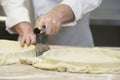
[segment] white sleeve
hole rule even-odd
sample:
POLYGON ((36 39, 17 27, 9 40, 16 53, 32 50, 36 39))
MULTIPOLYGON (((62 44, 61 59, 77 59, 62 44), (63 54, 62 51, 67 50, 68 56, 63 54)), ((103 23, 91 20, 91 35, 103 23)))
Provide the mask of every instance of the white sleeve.
POLYGON ((75 25, 78 20, 82 18, 85 14, 93 10, 99 6, 102 1, 103 0, 64 0, 60 3, 63 4, 68 5, 72 10, 75 16, 75 21, 69 24, 72 26, 75 25))
POLYGON ((9 33, 14 33, 16 32, 11 29, 14 25, 15 25, 21 22, 30 22, 30 20, 28 12, 24 5, 24 0, 1 0, 1 4, 5 12, 7 17, 6 22, 6 31, 7 29, 9 33))

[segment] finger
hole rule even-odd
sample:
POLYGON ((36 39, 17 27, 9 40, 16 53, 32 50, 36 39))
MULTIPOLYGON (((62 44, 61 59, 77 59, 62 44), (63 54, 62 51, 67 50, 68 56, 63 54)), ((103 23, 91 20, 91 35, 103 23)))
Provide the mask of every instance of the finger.
POLYGON ((31 38, 31 44, 34 45, 36 44, 36 36, 35 36, 31 38))
POLYGON ((48 22, 47 21, 45 25, 46 27, 46 35, 51 35, 52 33, 52 23, 48 22))
POLYGON ((58 30, 58 27, 57 29, 56 25, 52 26, 51 27, 51 33, 50 31, 49 35, 53 35, 57 34, 58 30))
POLYGON ((37 19, 35 26, 37 28, 40 30, 43 28, 41 26, 42 24, 39 25, 40 21, 38 20, 37 19))
POLYGON ((58 29, 57 28, 52 30, 52 35, 56 35, 58 33, 58 29))
POLYGON ((51 20, 51 23, 50 24, 51 24, 51 35, 55 35, 58 31, 59 30, 59 25, 58 25, 58 22, 55 19, 51 20), (52 24, 51 23, 52 23, 52 24))
POLYGON ((32 39, 28 38, 26 40, 26 45, 29 46, 31 42, 31 40, 32 39))
POLYGON ((25 43, 25 38, 22 38, 21 41, 21 47, 24 47, 25 43))
POLYGON ((46 34, 49 35, 53 35, 54 29, 55 29, 54 25, 55 25, 54 21, 50 18, 47 18, 46 21, 45 25, 46 27, 46 34))
POLYGON ((36 26, 40 31, 44 25, 44 17, 39 17, 37 21, 36 22, 35 28, 36 26))
POLYGON ((57 28, 56 24, 55 24, 51 26, 51 35, 55 35, 57 30, 57 28))
POLYGON ((58 22, 57 24, 56 22, 55 29, 53 27, 53 35, 56 35, 59 31, 61 26, 58 22))

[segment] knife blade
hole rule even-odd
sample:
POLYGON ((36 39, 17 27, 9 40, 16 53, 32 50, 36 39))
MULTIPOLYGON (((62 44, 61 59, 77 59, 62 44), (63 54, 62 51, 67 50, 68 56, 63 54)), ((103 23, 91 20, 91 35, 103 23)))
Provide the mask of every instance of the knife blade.
POLYGON ((44 54, 42 53, 46 51, 50 48, 48 48, 48 43, 47 45, 48 41, 48 37, 45 33, 45 27, 41 27, 43 28, 40 30, 37 28, 36 27, 33 31, 36 35, 36 55, 39 56, 42 54, 44 54))

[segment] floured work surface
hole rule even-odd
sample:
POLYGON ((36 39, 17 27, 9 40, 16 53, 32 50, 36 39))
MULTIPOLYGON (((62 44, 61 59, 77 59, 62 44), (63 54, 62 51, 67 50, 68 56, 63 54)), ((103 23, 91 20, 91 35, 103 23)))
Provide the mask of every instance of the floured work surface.
POLYGON ((86 74, 76 73, 60 72, 50 71, 44 70, 33 68, 33 67, 29 65, 15 64, 14 65, 10 65, 0 66, 0 80, 120 80, 120 75, 118 74, 86 74))

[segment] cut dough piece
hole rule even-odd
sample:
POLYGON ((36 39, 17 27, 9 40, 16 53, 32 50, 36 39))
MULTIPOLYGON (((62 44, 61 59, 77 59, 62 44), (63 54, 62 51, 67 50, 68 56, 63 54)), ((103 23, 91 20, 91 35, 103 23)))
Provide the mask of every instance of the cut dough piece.
POLYGON ((0 46, 1 44, 0 49, 0 65, 9 64, 11 64, 19 62, 19 58, 25 56, 29 57, 33 57, 36 56, 35 47, 34 45, 29 46, 29 47, 25 45, 26 46, 22 47, 20 46, 20 42, 16 41, 6 40, 0 40, 0 46))
MULTIPOLYGON (((66 71, 71 72, 88 73, 120 73, 120 51, 116 51, 107 49, 97 48, 69 48, 65 49, 56 49, 50 50, 46 52, 41 56, 41 60, 36 62, 33 61, 35 60, 31 60, 33 64, 32 65, 37 68, 49 70, 66 71)), ((27 61, 31 61, 30 60, 26 58, 26 59, 23 60, 27 61)))

